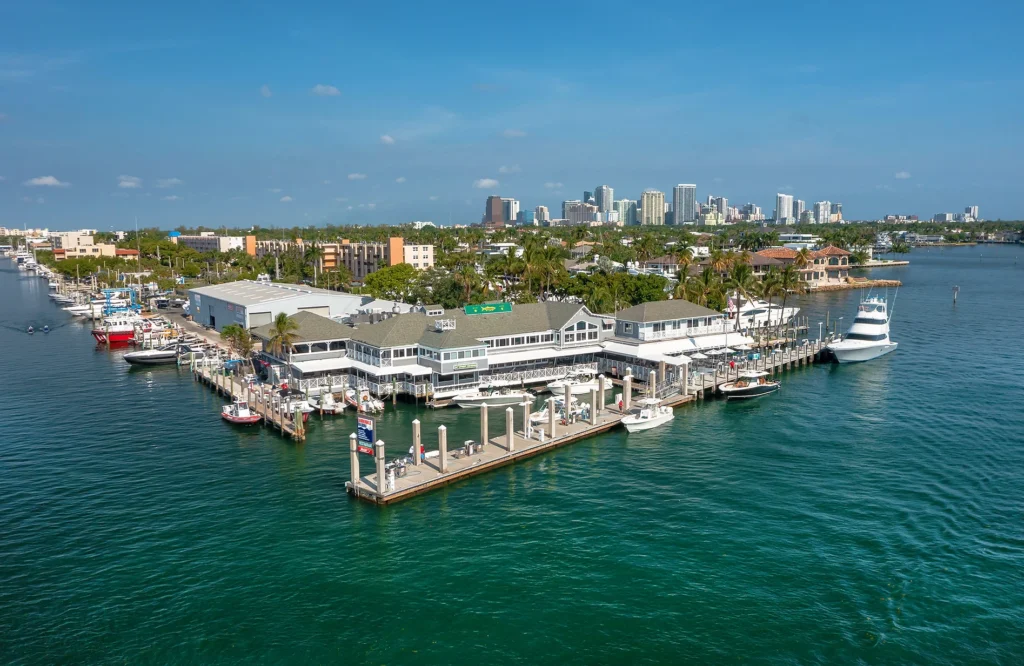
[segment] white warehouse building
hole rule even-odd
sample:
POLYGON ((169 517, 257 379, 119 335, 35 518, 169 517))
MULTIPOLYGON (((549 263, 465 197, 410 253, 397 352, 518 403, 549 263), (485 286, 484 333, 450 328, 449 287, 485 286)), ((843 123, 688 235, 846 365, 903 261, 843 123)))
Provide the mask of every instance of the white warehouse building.
POLYGON ((374 300, 369 297, 327 290, 301 285, 250 281, 246 280, 191 289, 189 293, 189 312, 196 322, 220 331, 228 324, 237 323, 248 329, 271 323, 278 313, 283 312, 291 316, 303 312, 309 312, 330 318, 340 318, 359 311, 367 302, 374 300))

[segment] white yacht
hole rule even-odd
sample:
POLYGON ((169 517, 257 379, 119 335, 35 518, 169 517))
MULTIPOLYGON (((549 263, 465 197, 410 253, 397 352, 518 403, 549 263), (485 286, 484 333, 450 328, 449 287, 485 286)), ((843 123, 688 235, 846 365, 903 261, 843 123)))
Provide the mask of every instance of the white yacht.
POLYGON ((661 405, 661 400, 654 398, 646 398, 638 401, 640 409, 637 413, 632 413, 620 420, 629 433, 651 429, 674 419, 673 408, 661 405))
MULTIPOLYGON (((781 304, 770 304, 764 300, 755 299, 744 302, 739 308, 740 322, 740 329, 763 327, 769 325, 778 325, 786 323, 793 319, 799 312, 801 308, 788 306, 783 308, 781 304)), ((730 299, 730 308, 725 311, 729 319, 735 325, 735 299, 730 299)))
POLYGON ((533 401, 534 397, 530 392, 493 388, 479 388, 458 393, 452 398, 452 402, 463 408, 477 408, 484 404, 489 407, 504 407, 533 401))
MULTIPOLYGON (((600 382, 593 371, 584 371, 571 374, 562 379, 551 382, 544 389, 560 397, 564 395, 565 387, 568 383, 572 395, 586 395, 590 394, 592 390, 599 390, 599 386, 600 382)), ((605 390, 612 388, 612 383, 608 378, 604 378, 605 390)))
POLYGON ((889 340, 889 315, 887 302, 883 297, 869 296, 861 302, 855 319, 848 332, 841 340, 831 343, 827 347, 835 356, 839 363, 846 363, 868 361, 894 351, 898 343, 889 340))

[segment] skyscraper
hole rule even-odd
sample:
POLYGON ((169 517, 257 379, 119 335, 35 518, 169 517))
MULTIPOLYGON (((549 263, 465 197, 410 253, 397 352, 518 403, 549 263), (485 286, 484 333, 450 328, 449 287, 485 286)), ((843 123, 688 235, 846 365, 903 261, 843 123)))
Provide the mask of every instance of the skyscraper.
POLYGON ((512 198, 502 198, 503 212, 504 220, 509 224, 513 223, 517 219, 520 206, 520 202, 512 198))
POLYGON ((623 199, 614 202, 614 210, 619 213, 619 221, 624 226, 628 226, 637 224, 637 201, 629 199, 623 199))
POLYGON ((978 221, 979 211, 979 206, 975 205, 965 207, 965 215, 972 217, 974 221, 978 221))
POLYGON ((674 222, 677 225, 688 224, 694 224, 697 219, 696 192, 696 184, 679 184, 673 188, 673 200, 674 222))
POLYGON ((801 221, 803 213, 806 209, 806 205, 804 200, 796 200, 793 204, 793 217, 794 221, 799 222, 801 221))
POLYGON ((664 211, 664 193, 653 189, 647 189, 642 194, 640 204, 640 225, 659 226, 664 225, 665 214, 664 211))
POLYGON ((775 217, 776 224, 785 224, 790 222, 793 217, 793 196, 781 193, 777 193, 775 217))
POLYGON ((550 222, 550 215, 547 206, 540 205, 535 208, 535 219, 538 224, 550 222))
POLYGON ((505 223, 503 202, 500 196, 491 195, 487 199, 485 209, 485 213, 482 219, 482 223, 486 226, 492 228, 498 228, 503 227, 505 223))
POLYGON ((613 192, 613 188, 606 185, 599 185, 595 190, 595 203, 598 207, 601 213, 606 213, 612 211, 614 203, 613 192))
POLYGON ((595 198, 594 197, 593 192, 588 191, 584 191, 584 194, 582 202, 585 203, 591 203, 591 200, 595 198))
POLYGON ((831 203, 827 201, 821 201, 819 202, 815 202, 814 207, 814 212, 815 222, 818 224, 826 224, 830 222, 831 208, 831 203))
POLYGON ((714 205, 721 214, 726 221, 728 218, 728 199, 724 197, 714 197, 714 205))
POLYGON ((599 214, 596 205, 589 204, 576 200, 563 201, 562 216, 568 224, 583 224, 592 222, 596 220, 599 214))

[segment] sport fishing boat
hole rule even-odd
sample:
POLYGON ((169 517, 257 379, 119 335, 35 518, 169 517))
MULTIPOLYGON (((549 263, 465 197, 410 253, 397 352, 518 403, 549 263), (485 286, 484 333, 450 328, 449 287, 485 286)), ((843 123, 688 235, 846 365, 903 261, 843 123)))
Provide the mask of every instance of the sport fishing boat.
MULTIPOLYGON (((599 381, 593 370, 588 370, 571 373, 562 379, 554 381, 545 386, 546 390, 558 396, 564 395, 566 385, 570 386, 571 395, 585 395, 589 394, 594 390, 599 390, 599 381)), ((605 377, 604 384, 606 389, 610 389, 612 385, 611 381, 605 377)))
POLYGON ((246 400, 241 398, 235 398, 231 405, 223 405, 222 410, 221 417, 233 424, 247 425, 257 423, 262 417, 250 409, 246 400))
POLYGON ((148 365, 177 364, 179 355, 184 351, 189 351, 188 347, 179 343, 173 343, 150 349, 131 352, 124 355, 124 360, 130 364, 137 365, 148 365))
POLYGON ((135 339, 136 325, 143 325, 143 330, 147 328, 144 324, 145 320, 137 314, 121 314, 104 318, 99 326, 92 330, 92 334, 99 344, 125 344, 135 339))
POLYGON ((645 398, 639 401, 639 411, 623 418, 621 422, 630 433, 639 431, 648 430, 664 424, 674 419, 674 413, 671 407, 661 405, 662 400, 654 398, 645 398))
POLYGON ((452 398, 452 402, 463 408, 477 408, 485 404, 489 407, 507 406, 527 402, 532 402, 534 398, 533 394, 525 391, 521 391, 491 387, 468 390, 458 393, 452 398))
POLYGON ((760 371, 747 371, 741 373, 736 381, 727 383, 719 387, 719 392, 728 399, 748 399, 761 397, 781 389, 781 382, 768 379, 768 373, 760 371))
POLYGON ((292 388, 283 388, 273 399, 275 403, 283 403, 283 411, 291 415, 297 410, 302 414, 303 421, 308 421, 310 415, 314 410, 307 400, 303 392, 292 388))
POLYGON ((345 392, 345 402, 351 405, 360 413, 380 413, 384 411, 384 403, 377 399, 373 398, 368 389, 348 388, 345 392))
POLYGON ((839 363, 847 363, 867 361, 888 354, 897 348, 898 343, 891 341, 889 337, 889 316, 887 303, 885 298, 868 296, 860 304, 854 322, 847 333, 841 340, 831 343, 827 347, 835 356, 839 363))

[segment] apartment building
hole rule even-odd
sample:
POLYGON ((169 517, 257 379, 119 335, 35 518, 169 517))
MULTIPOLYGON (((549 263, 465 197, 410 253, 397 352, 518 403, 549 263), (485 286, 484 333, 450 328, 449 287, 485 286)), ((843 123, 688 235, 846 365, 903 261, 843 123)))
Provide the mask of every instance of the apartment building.
POLYGON ((179 235, 169 237, 173 242, 195 250, 200 253, 215 252, 226 253, 232 250, 241 250, 252 256, 256 256, 256 241, 255 236, 219 236, 212 232, 200 232, 200 235, 179 235))

